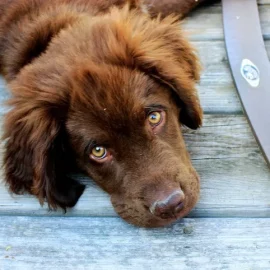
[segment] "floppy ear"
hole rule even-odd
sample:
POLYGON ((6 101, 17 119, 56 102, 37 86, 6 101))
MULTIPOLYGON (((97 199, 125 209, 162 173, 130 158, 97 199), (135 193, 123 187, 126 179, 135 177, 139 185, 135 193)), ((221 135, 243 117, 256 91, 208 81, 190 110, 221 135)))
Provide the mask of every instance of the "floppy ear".
POLYGON ((180 122, 190 128, 195 129, 201 126, 203 115, 195 84, 199 80, 201 67, 197 57, 195 51, 181 32, 179 24, 174 17, 168 17, 162 20, 158 19, 152 21, 152 26, 150 23, 150 29, 142 31, 143 37, 138 44, 139 48, 139 52, 136 57, 136 61, 139 68, 151 76, 164 83, 170 87, 177 95, 179 99, 178 102, 181 108, 180 117, 180 122))
POLYGON ((121 12, 114 10, 111 15, 112 19, 116 23, 111 23, 109 27, 114 28, 115 35, 114 38, 110 32, 100 33, 100 36, 104 35, 104 42, 107 42, 111 45, 103 48, 104 60, 114 64, 127 66, 133 69, 135 68, 140 70, 171 88, 178 98, 178 104, 181 109, 180 116, 180 122, 185 125, 193 129, 200 127, 202 123, 202 112, 196 88, 196 82, 199 80, 201 67, 195 51, 188 41, 181 29, 178 21, 178 17, 173 16, 169 16, 164 19, 159 18, 151 19, 146 15, 138 15, 136 11, 130 11, 124 8, 121 12))
POLYGON ((25 191, 37 196, 41 204, 46 201, 50 208, 54 209, 59 206, 64 209, 74 206, 84 190, 84 186, 67 176, 69 166, 67 156, 68 155, 66 146, 63 113, 63 108, 60 104, 37 100, 32 100, 27 97, 14 97, 10 103, 13 107, 11 111, 7 114, 5 121, 5 132, 4 137, 7 141, 6 142, 4 158, 5 180, 9 186, 11 191, 18 194, 25 192, 25 191))

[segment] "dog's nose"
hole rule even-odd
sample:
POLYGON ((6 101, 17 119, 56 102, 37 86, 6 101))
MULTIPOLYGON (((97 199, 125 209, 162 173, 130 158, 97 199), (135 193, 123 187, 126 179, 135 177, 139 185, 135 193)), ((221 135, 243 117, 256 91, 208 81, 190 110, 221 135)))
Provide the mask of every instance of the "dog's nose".
POLYGON ((183 191, 179 189, 180 190, 176 190, 173 192, 167 197, 165 199, 154 202, 150 208, 150 212, 154 215, 159 217, 163 219, 167 219, 176 217, 176 214, 180 212, 183 209, 184 205, 184 201, 185 197, 183 191))

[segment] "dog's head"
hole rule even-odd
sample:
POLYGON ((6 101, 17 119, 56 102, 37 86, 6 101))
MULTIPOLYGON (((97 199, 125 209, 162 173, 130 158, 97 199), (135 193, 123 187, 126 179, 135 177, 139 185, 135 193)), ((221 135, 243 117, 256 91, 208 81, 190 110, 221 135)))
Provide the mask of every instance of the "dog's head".
MULTIPOLYGON (((47 75, 45 83, 38 71, 44 71, 44 65, 33 66, 21 74, 21 81, 13 83, 13 92, 18 94, 12 103, 15 107, 7 116, 6 125, 7 148, 5 158, 6 176, 12 190, 17 192, 23 189, 30 191, 43 201, 44 197, 52 208, 59 205, 63 208, 74 205, 83 191, 83 187, 66 176, 68 164, 65 153, 71 153, 80 168, 84 171, 100 186, 111 195, 112 204, 121 217, 131 223, 142 226, 163 226, 185 215, 194 207, 199 195, 199 179, 190 161, 181 132, 181 124, 196 130, 202 123, 202 113, 195 86, 199 76, 199 65, 193 50, 180 31, 179 26, 173 18, 151 20, 146 16, 134 11, 113 9, 109 14, 93 21, 87 32, 89 58, 80 57, 64 76, 54 73, 53 78, 47 75), (16 91, 16 84, 20 91, 16 91)), ((81 23, 76 40, 67 40, 72 48, 72 41, 78 43, 86 28, 81 23)), ((87 49, 82 46, 82 51, 87 49)))

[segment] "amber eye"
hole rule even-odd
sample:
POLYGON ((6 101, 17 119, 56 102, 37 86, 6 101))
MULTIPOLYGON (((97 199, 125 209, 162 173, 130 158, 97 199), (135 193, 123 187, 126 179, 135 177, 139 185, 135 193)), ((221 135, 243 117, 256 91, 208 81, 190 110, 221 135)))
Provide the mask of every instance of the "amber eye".
POLYGON ((160 112, 152 112, 148 115, 148 119, 151 125, 154 126, 158 125, 161 121, 162 120, 162 116, 160 112))
POLYGON ((101 146, 96 146, 92 149, 91 154, 91 156, 96 159, 103 159, 107 156, 107 152, 106 148, 105 148, 101 146))

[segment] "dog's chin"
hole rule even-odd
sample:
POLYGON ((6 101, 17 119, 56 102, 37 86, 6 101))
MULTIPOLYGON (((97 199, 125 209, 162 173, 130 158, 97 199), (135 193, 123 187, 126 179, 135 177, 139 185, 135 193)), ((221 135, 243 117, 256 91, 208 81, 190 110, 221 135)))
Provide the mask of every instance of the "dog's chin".
POLYGON ((190 199, 186 197, 185 203, 181 211, 170 218, 163 219, 152 214, 147 206, 145 206, 142 200, 136 199, 125 199, 118 194, 111 195, 111 201, 115 210, 119 215, 123 219, 127 222, 135 226, 142 227, 151 228, 155 228, 167 226, 188 215, 189 213, 197 203, 197 197, 190 199))

